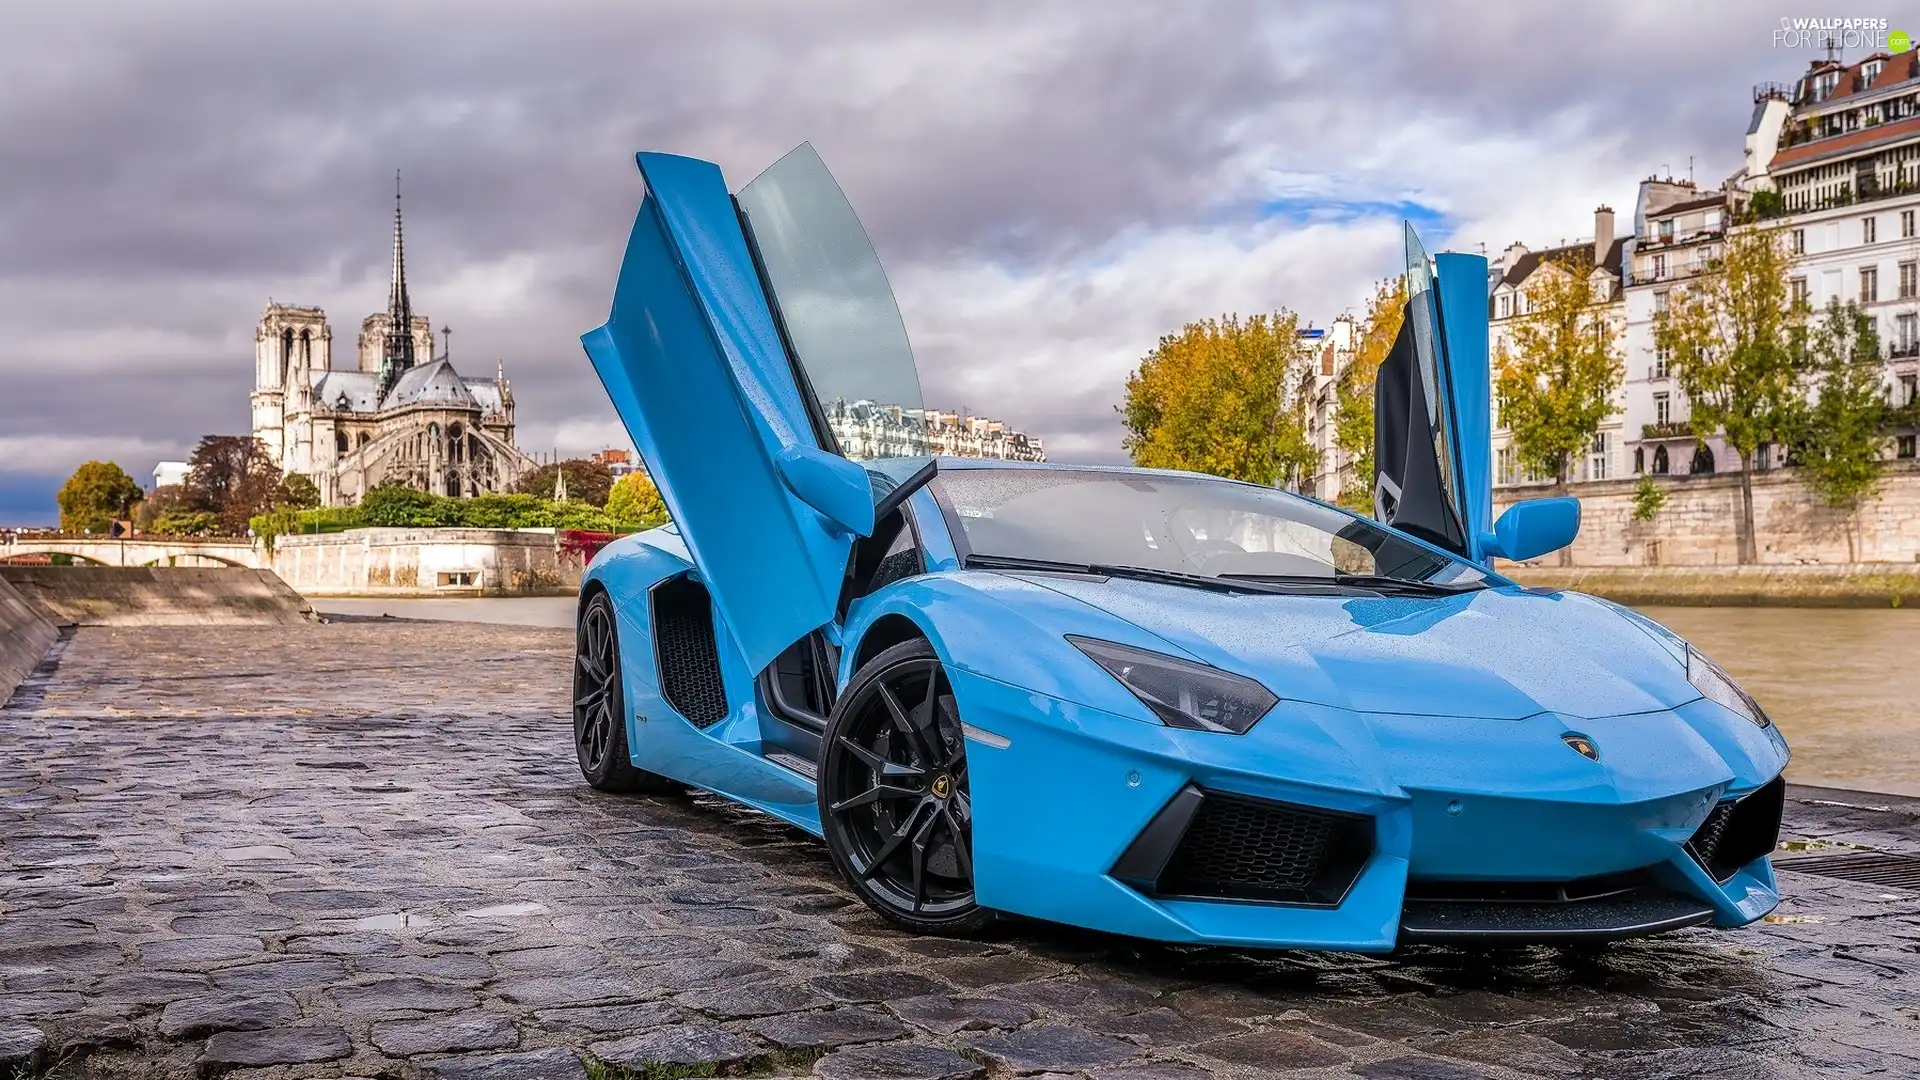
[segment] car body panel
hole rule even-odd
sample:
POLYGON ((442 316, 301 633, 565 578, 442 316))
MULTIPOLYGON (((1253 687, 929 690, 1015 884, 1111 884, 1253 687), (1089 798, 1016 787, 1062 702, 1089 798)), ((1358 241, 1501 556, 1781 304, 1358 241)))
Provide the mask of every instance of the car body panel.
MULTIPOLYGON (((589 564, 582 597, 605 590, 617 610, 631 764, 726 796, 820 836, 815 782, 774 737, 784 721, 761 695, 761 670, 815 627, 837 653, 830 683, 844 691, 870 643, 923 637, 944 667, 965 726, 975 894, 988 908, 1105 931, 1178 942, 1386 951, 1401 943, 1410 890, 1448 883, 1551 884, 1629 875, 1690 899, 1720 927, 1759 919, 1779 900, 1765 855, 1716 876, 1689 846, 1710 816, 1778 782, 1789 754, 1780 733, 1703 698, 1688 681, 1686 642, 1640 614, 1570 592, 1524 589, 1494 574, 1473 591, 1404 597, 1357 588, 1338 595, 1222 591, 1093 574, 968 568, 966 538, 943 504, 938 477, 903 504, 923 570, 860 595, 838 595, 851 540, 791 496, 772 464, 789 447, 836 448, 809 425, 820 402, 784 338, 717 168, 643 154, 648 187, 608 326, 587 336, 588 349, 680 524, 614 541, 589 564), (1163 812, 1191 790, 1370 820, 1371 847, 1338 897, 1310 904, 1165 896, 1114 871, 1163 812), (1140 649, 1257 681, 1280 700, 1243 734, 1172 727, 1072 641, 1077 638, 1140 649), (695 724, 662 691, 664 642, 652 609, 661 588, 709 590, 713 674, 725 690, 725 715, 695 724)), ((1491 526, 1484 308, 1467 285, 1484 289, 1484 260, 1444 255, 1428 264, 1436 389, 1454 483, 1428 477, 1460 520, 1464 558, 1491 526)), ((878 319, 879 353, 898 359, 904 341, 878 319)), ((1073 468, 941 460, 940 468, 1073 468)), ((857 258, 850 274, 872 292, 872 269, 857 258)), ((757 213, 786 213, 770 195, 757 213)))

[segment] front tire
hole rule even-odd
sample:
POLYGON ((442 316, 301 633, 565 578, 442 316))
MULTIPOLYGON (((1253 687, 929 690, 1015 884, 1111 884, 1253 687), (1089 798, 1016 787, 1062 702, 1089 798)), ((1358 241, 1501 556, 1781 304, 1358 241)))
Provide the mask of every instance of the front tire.
POLYGON ((681 790, 676 782, 632 765, 626 733, 626 714, 618 633, 612 604, 607 592, 597 592, 587 603, 577 624, 573 692, 573 730, 578 764, 585 779, 595 789, 615 793, 665 794, 681 790))
POLYGON ((951 686, 932 646, 922 639, 889 647, 860 668, 835 706, 823 739, 818 789, 820 816, 828 848, 837 869, 867 905, 891 923, 918 933, 960 936, 976 933, 994 920, 995 913, 976 904, 971 849, 971 807, 963 733, 951 686))

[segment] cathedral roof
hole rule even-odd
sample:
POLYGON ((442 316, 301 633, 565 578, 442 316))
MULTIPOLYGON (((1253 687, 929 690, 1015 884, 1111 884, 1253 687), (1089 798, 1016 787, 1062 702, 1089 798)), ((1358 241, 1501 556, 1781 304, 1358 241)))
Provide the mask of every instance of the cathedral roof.
POLYGON ((367 413, 376 412, 379 406, 378 375, 374 373, 348 370, 328 370, 313 383, 313 401, 321 407, 334 410, 367 413))
POLYGON ((420 405, 479 409, 479 404, 465 382, 454 369, 447 358, 442 357, 429 363, 409 368, 400 374, 379 406, 381 410, 420 405))

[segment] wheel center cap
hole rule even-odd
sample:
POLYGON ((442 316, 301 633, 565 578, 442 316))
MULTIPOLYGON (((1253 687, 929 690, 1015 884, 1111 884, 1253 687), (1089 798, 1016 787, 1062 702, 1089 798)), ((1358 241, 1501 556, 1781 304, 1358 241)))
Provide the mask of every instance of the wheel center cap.
POLYGON ((943 774, 936 777, 930 785, 931 792, 937 798, 944 800, 950 796, 952 787, 950 778, 943 774))

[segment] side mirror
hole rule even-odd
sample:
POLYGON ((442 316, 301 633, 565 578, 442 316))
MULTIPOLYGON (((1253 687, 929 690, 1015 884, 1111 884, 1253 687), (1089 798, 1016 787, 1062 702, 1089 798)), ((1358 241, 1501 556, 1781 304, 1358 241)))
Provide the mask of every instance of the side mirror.
POLYGON ((1497 520, 1491 533, 1482 535, 1481 547, 1488 556, 1517 561, 1530 560, 1570 545, 1577 536, 1580 520, 1580 504, 1577 498, 1562 497, 1522 501, 1510 506, 1497 520))
POLYGON ((776 456, 776 466, 783 483, 791 493, 843 531, 856 536, 870 535, 875 524, 872 488, 865 469, 850 460, 809 446, 792 445, 783 448, 776 456))

